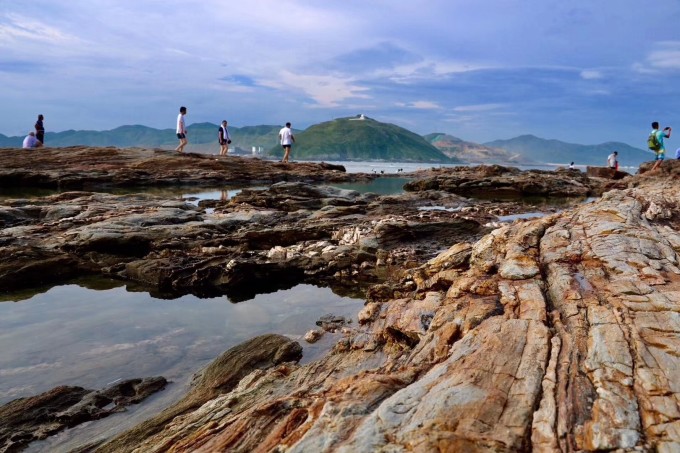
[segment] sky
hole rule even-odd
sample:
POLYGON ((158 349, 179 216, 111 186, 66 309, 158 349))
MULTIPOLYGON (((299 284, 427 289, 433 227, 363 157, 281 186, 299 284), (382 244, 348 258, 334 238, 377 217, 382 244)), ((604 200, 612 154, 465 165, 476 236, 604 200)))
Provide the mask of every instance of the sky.
POLYGON ((318 0, 69 0, 0 0, 0 134, 25 135, 32 127, 39 113, 44 115, 46 131, 57 132, 70 129, 107 130, 123 125, 141 124, 157 128, 173 128, 180 105, 188 107, 187 123, 228 121, 231 126, 282 125, 289 120, 297 130, 336 118, 361 114, 423 134, 441 132, 479 143, 527 134, 581 144, 621 141, 644 149, 652 120, 664 126, 677 126, 680 144, 680 4, 677 0, 640 1, 636 0, 409 0, 318 0))

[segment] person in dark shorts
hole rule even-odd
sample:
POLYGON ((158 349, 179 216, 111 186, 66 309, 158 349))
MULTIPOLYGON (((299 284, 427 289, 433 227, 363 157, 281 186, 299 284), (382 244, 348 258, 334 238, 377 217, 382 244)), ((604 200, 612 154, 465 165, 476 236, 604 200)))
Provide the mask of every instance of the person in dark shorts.
POLYGON ((45 131, 43 123, 44 117, 42 114, 39 114, 37 120, 35 124, 35 135, 38 140, 42 143, 44 144, 44 135, 45 131))
POLYGON ((295 143, 295 138, 292 132, 291 127, 291 123, 287 122, 284 128, 281 129, 279 133, 279 138, 284 151, 284 156, 281 162, 288 163, 289 158, 291 150, 292 144, 295 143))
POLYGON ((228 131, 228 124, 226 120, 223 120, 220 127, 218 131, 218 141, 220 145, 220 155, 227 155, 229 146, 228 146, 231 142, 230 135, 228 131))
POLYGON ((180 112, 177 118, 177 125, 176 129, 177 137, 180 142, 176 150, 179 153, 183 153, 184 148, 188 143, 186 136, 187 132, 186 127, 184 115, 185 116, 187 112, 187 107, 182 106, 179 111, 180 112))

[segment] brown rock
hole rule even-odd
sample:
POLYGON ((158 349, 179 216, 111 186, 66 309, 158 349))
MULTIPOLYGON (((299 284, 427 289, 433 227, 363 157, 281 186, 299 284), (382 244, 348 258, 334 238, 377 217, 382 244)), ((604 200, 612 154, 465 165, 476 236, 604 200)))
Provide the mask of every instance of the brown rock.
POLYGON ((124 381, 100 391, 88 390, 80 387, 60 386, 37 396, 14 400, 0 407, 0 451, 5 452, 20 451, 32 441, 44 439, 61 431, 88 421, 100 419, 117 412, 125 411, 125 407, 131 404, 138 404, 150 395, 164 388, 168 382, 162 377, 134 379, 124 381))
POLYGON ((680 194, 673 180, 650 179, 631 189, 607 192, 601 200, 546 218, 504 226, 472 245, 467 259, 466 247, 449 251, 373 294, 376 300, 361 318, 363 323, 322 360, 303 366, 254 371, 230 392, 176 419, 153 437, 139 436, 128 444, 132 451, 471 451, 674 451, 680 448, 680 375, 678 306, 680 302, 680 194), (409 296, 385 299, 399 292, 409 296), (665 209, 649 211, 652 204, 665 209))

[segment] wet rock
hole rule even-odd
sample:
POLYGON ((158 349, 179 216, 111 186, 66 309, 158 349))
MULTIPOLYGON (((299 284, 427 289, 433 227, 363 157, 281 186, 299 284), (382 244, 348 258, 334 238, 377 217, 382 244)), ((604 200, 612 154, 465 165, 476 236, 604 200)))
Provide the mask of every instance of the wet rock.
POLYGON ((680 445, 677 391, 680 387, 677 308, 680 303, 680 196, 674 178, 633 177, 629 189, 608 191, 600 200, 540 219, 506 225, 467 245, 461 245, 411 270, 400 269, 397 278, 370 291, 372 301, 362 311, 360 326, 350 330, 329 356, 303 366, 254 370, 229 392, 177 418, 152 437, 139 435, 128 444, 130 451, 290 451, 676 451, 680 445))
POLYGON ((306 342, 311 343, 315 343, 322 337, 325 332, 325 330, 319 329, 312 329, 305 334, 304 339, 306 342))
POLYGON ((558 172, 535 170, 521 171, 515 168, 509 168, 496 165, 490 166, 466 167, 456 167, 418 172, 415 180, 409 182, 404 186, 405 190, 410 191, 438 190, 467 196, 490 197, 522 197, 531 196, 574 197, 584 197, 601 192, 602 184, 598 181, 589 179, 586 174, 579 172, 558 172))
POLYGON ((321 317, 316 323, 317 326, 321 327, 323 331, 330 332, 334 332, 340 329, 350 322, 349 320, 342 316, 337 316, 332 314, 328 314, 321 317))
MULTIPOLYGON (((158 415, 96 449, 98 452, 109 452, 132 451, 139 440, 153 435, 162 430, 177 417, 199 408, 214 398, 232 391, 238 384, 247 385, 240 381, 247 376, 280 365, 297 362, 302 356, 302 349, 298 343, 279 335, 262 335, 229 349, 193 378, 192 388, 183 399, 158 415)), ((226 408, 220 412, 224 416, 232 412, 226 408)), ((159 446, 162 450, 167 448, 159 446)))
POLYGON ((81 387, 61 386, 36 396, 14 400, 0 407, 0 451, 6 452, 19 451, 34 440, 44 439, 61 431, 88 421, 101 419, 117 412, 125 411, 126 406, 140 403, 148 396, 164 388, 168 383, 162 376, 153 378, 133 379, 124 381, 100 391, 87 390, 81 387))
POLYGON ((586 170, 586 174, 590 177, 602 178, 616 180, 622 179, 630 175, 629 173, 621 171, 607 167, 594 167, 588 166, 586 170))

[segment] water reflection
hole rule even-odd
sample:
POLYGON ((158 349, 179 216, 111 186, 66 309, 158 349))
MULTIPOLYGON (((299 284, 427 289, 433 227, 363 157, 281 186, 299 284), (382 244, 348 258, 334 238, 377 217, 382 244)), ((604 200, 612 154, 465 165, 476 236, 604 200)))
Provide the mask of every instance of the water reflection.
MULTIPOLYGON (((0 356, 0 402, 45 391, 57 385, 78 385, 90 388, 101 388, 118 379, 162 375, 175 382, 185 382, 192 373, 227 349, 245 340, 264 333, 278 333, 298 339, 313 327, 319 316, 329 313, 354 317, 363 304, 362 300, 337 296, 328 289, 307 285, 299 285, 289 290, 259 295, 245 303, 233 304, 223 297, 207 299, 187 296, 172 300, 155 299, 147 293, 129 292, 122 286, 96 290, 73 284, 52 288, 23 302, 0 304, 0 342, 3 352, 0 356)), ((319 354, 324 345, 304 345, 306 361, 319 354)))
POLYGON ((333 186, 343 189, 354 190, 360 193, 374 193, 380 195, 394 195, 404 193, 403 186, 412 179, 409 178, 377 178, 371 181, 367 182, 341 183, 332 183, 333 186))

